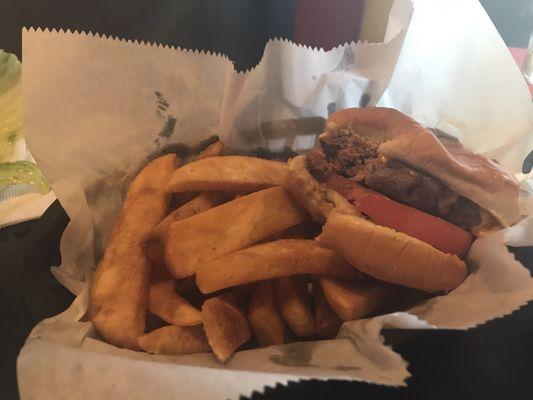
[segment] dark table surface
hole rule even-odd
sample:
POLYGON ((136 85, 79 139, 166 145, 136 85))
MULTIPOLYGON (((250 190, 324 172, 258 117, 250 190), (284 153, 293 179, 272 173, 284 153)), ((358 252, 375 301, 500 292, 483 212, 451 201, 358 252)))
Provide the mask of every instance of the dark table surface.
MULTIPOLYGON (((0 4, 0 47, 20 55, 20 27, 25 26, 60 27, 106 33, 120 37, 146 40, 226 53, 241 70, 251 67, 259 60, 267 39, 274 37, 293 38, 294 7, 299 1, 272 0, 268 2, 251 2, 247 0, 219 1, 215 0, 195 1, 159 0, 157 7, 151 2, 136 0, 50 2, 2 0, 0 4)), ((395 389, 360 383, 308 381, 265 389, 264 394, 255 393, 251 398, 382 398, 386 399, 423 398, 448 399, 462 398, 533 399, 533 304, 529 304, 507 317, 492 321, 471 331, 385 331, 385 338, 409 363, 409 370, 413 376, 408 380, 409 388, 395 389)), ((15 363, 19 350, 33 326, 44 318, 55 315, 68 307, 74 297, 50 275, 49 266, 59 264, 59 239, 69 219, 56 200, 40 220, 23 223, 0 230, 0 399, 18 398, 15 363)), ((509 46, 525 47, 531 20, 527 10, 529 0, 518 0, 502 11, 500 2, 485 0, 484 4, 509 46)), ((519 259, 533 270, 533 248, 513 249, 519 259)))

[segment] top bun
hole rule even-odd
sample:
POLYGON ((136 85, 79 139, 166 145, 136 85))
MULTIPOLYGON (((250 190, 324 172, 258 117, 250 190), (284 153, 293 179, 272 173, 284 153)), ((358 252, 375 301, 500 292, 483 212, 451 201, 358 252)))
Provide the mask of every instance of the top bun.
POLYGON ((326 132, 332 132, 341 129, 351 128, 364 136, 377 135, 385 140, 378 148, 378 152, 389 158, 398 160, 412 167, 435 177, 457 193, 469 199, 492 214, 504 227, 517 223, 521 216, 518 207, 518 185, 513 176, 501 168, 498 164, 468 150, 455 140, 444 138, 439 139, 428 129, 419 124, 411 118, 394 109, 388 108, 371 107, 369 108, 351 108, 339 110, 331 115, 326 122, 326 132))

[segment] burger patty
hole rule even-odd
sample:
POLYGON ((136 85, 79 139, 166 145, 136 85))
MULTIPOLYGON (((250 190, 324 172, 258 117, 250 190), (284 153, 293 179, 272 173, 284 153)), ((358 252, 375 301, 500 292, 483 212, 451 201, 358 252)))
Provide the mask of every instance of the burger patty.
POLYGON ((318 179, 323 181, 333 174, 337 174, 363 184, 397 201, 442 218, 468 231, 481 223, 481 212, 478 206, 467 198, 458 195, 435 178, 412 168, 396 160, 389 160, 378 154, 378 148, 382 140, 375 137, 369 138, 361 136, 350 130, 340 130, 321 137, 318 144, 306 155, 307 168, 318 179))

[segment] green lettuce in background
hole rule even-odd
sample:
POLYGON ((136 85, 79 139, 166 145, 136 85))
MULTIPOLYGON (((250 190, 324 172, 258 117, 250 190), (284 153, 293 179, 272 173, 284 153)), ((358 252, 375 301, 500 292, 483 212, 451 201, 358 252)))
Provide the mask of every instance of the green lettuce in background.
POLYGON ((50 191, 50 186, 37 166, 32 161, 21 161, 11 159, 14 155, 17 142, 23 138, 22 123, 21 84, 21 64, 15 55, 0 50, 0 191, 12 184, 30 184, 34 186, 38 192, 43 194, 50 191))

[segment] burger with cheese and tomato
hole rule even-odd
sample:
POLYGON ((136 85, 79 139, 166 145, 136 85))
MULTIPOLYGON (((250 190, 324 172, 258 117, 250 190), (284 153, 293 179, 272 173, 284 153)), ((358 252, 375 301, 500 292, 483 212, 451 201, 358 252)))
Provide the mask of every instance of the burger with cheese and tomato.
POLYGON ((380 280, 430 292, 449 291, 458 286, 466 277, 467 269, 464 261, 474 238, 515 223, 521 218, 518 208, 518 185, 514 178, 497 164, 464 148, 457 140, 446 136, 438 136, 412 119, 394 109, 373 107, 361 109, 354 108, 337 111, 327 119, 325 131, 311 151, 288 162, 292 172, 287 181, 287 187, 307 208, 316 220, 325 223, 321 234, 316 240, 323 245, 335 250, 354 266, 369 275, 380 280))

